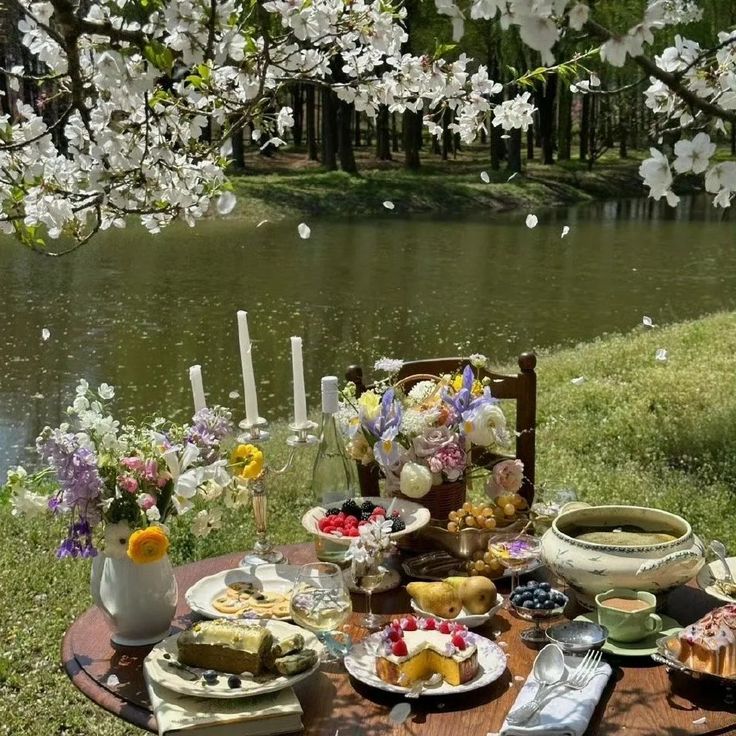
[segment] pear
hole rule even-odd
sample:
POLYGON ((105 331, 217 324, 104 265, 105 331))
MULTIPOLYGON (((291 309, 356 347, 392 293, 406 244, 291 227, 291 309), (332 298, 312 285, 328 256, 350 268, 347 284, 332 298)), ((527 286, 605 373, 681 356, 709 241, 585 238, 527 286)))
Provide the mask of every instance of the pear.
POLYGON ((462 599, 462 589, 465 584, 469 579, 469 577, 457 576, 452 577, 444 578, 443 582, 447 583, 453 586, 462 599))
POLYGON ((486 613, 495 605, 497 598, 497 592, 496 587, 490 579, 483 576, 472 576, 474 577, 464 578, 464 583, 461 590, 461 602, 466 611, 471 614, 482 614, 486 613))
POLYGON ((453 586, 444 582, 411 582, 406 587, 407 591, 419 608, 438 617, 446 619, 455 619, 462 610, 462 603, 459 595, 453 586))

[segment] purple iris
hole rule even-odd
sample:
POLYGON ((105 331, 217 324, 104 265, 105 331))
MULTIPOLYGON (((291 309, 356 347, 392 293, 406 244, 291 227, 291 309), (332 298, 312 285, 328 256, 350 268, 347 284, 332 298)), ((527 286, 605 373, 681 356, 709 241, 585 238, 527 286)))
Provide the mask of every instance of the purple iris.
POLYGON ((475 378, 471 365, 467 365, 463 371, 461 388, 456 393, 451 393, 445 390, 442 394, 443 401, 450 406, 458 422, 463 413, 469 409, 472 401, 472 390, 475 378))
POLYGON ((57 550, 56 555, 58 559, 70 558, 90 558, 97 555, 97 551, 93 545, 92 532, 90 525, 84 518, 80 518, 80 520, 71 524, 68 529, 67 536, 62 542, 57 550))
POLYGON ((364 428, 373 436, 383 440, 394 439, 399 431, 403 414, 402 408, 399 402, 395 400, 395 393, 393 389, 389 389, 382 396, 379 413, 375 420, 371 420, 361 417, 364 428))

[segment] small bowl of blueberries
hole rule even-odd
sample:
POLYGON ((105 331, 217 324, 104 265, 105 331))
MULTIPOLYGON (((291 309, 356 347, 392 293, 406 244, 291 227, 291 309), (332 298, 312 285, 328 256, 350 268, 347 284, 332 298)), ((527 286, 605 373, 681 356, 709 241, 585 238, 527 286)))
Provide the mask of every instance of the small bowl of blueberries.
POLYGON ((533 644, 541 644, 546 642, 546 636, 541 624, 561 616, 569 600, 567 596, 559 590, 553 589, 549 583, 531 580, 514 588, 509 598, 510 607, 520 618, 534 622, 534 626, 522 632, 521 636, 524 641, 533 644))

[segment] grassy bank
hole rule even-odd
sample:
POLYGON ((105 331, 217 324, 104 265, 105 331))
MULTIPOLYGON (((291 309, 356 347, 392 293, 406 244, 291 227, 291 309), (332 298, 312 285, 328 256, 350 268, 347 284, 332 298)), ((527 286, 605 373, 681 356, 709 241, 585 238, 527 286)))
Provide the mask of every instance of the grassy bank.
MULTIPOLYGON (((719 537, 736 554, 736 530, 730 521, 736 513, 736 438, 736 374, 733 370, 733 356, 736 352, 736 315, 730 312, 647 332, 642 328, 627 335, 610 337, 577 348, 540 355, 539 388, 538 478, 552 486, 571 485, 581 497, 592 502, 625 502, 662 507, 685 515, 704 538, 719 537), (670 357, 665 364, 654 361, 657 348, 667 348, 670 357), (586 381, 577 385, 570 380, 582 376, 586 381)), ((43 523, 18 520, 4 508, 0 512, 0 602, 0 709, 6 714, 0 725, 0 734, 122 735, 135 732, 88 703, 67 681, 58 663, 59 641, 68 624, 91 603, 87 590, 88 564, 56 563, 52 553, 61 532, 43 523)), ((279 542, 304 540, 298 518, 312 504, 306 489, 311 458, 304 455, 293 473, 273 482, 272 528, 279 542)), ((185 534, 178 538, 174 554, 178 561, 241 549, 253 541, 250 519, 231 518, 224 530, 196 544, 185 534)), ((284 455, 279 436, 269 446, 284 455)))
POLYGON ((417 173, 405 170, 399 161, 379 163, 366 157, 358 161, 360 175, 351 176, 342 172, 325 172, 299 154, 279 153, 266 161, 252 155, 247 162, 248 174, 232 176, 239 202, 235 215, 256 221, 303 214, 366 215, 382 210, 382 203, 387 200, 394 202, 397 213, 433 212, 460 213, 491 213, 511 209, 564 205, 594 200, 643 195, 644 191, 638 176, 639 156, 622 161, 613 155, 602 158, 591 171, 580 161, 571 161, 546 167, 535 161, 527 162, 523 172, 510 180, 506 169, 491 171, 487 150, 469 149, 452 160, 429 159, 417 173), (479 175, 484 171, 489 175, 489 183, 483 182, 479 175))

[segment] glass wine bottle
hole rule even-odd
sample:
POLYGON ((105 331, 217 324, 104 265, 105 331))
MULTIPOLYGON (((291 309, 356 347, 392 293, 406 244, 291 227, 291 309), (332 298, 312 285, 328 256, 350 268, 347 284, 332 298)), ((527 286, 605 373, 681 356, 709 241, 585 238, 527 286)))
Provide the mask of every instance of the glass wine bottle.
MULTIPOLYGON (((324 508, 339 505, 356 495, 356 476, 352 461, 348 456, 343 439, 338 427, 336 415, 339 409, 338 394, 338 379, 333 376, 322 377, 322 416, 319 446, 313 469, 312 480, 312 489, 316 503, 324 508)), ((316 552, 319 560, 341 564, 345 562, 346 546, 316 537, 316 552)))

